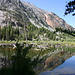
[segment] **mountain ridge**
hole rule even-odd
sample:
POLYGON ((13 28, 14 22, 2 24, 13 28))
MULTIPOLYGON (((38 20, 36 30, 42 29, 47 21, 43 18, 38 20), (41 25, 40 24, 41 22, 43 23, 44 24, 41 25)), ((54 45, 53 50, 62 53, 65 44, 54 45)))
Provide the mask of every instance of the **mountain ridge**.
MULTIPOLYGON (((24 15, 25 20, 23 21, 27 22, 25 21, 31 22, 31 23, 39 28, 44 27, 46 29, 50 30, 51 31, 55 31, 55 28, 59 27, 60 28, 68 29, 73 30, 74 28, 66 23, 66 22, 55 14, 56 13, 46 11, 39 8, 32 4, 28 2, 17 0, 0 0, 0 8, 8 10, 3 12, 3 13, 7 12, 13 17, 12 21, 13 21, 16 26, 16 22, 18 22, 19 21, 17 20, 22 21, 22 12, 24 15), (9 9, 12 13, 12 14, 8 12, 9 11, 9 9), (16 20, 14 17, 18 18, 16 20), (15 13, 13 13, 14 11, 15 13), (16 15, 17 13, 17 17, 16 15), (14 15, 15 14, 15 16, 14 15)), ((4 24, 2 19, 0 17, 1 20, 0 23, 2 27, 3 25, 4 24)), ((0 10, 1 13, 2 13, 2 10, 0 10)), ((4 14, 0 14, 1 17, 2 15, 4 14)), ((21 22, 20 22, 21 24, 23 23, 21 22)), ((4 19, 5 21, 5 18, 4 19)))

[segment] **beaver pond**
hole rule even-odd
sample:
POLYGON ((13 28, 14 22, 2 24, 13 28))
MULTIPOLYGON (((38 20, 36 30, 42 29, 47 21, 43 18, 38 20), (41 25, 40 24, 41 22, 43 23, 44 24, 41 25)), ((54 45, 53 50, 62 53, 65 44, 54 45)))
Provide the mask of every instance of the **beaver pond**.
MULTIPOLYGON (((71 47, 64 47, 66 46, 61 47, 61 46, 56 48, 53 46, 51 47, 50 47, 47 49, 43 51, 43 49, 39 58, 39 59, 38 63, 34 69, 34 71, 35 71, 37 75, 66 75, 64 74, 69 75, 75 75, 75 55, 74 57, 75 51, 75 47, 71 48, 73 47, 69 48, 71 47)), ((15 53, 15 49, 14 46, 10 45, 1 45, 0 48, 0 69, 5 63, 4 59, 7 58, 7 61, 9 59, 10 60, 12 55, 16 54, 15 53)), ((41 52, 37 50, 32 51, 34 50, 30 50, 29 54, 31 58, 31 55, 33 59, 34 57, 32 56, 35 56, 36 58, 37 53, 41 52)), ((8 61, 7 62, 8 64, 8 61)))
POLYGON ((72 57, 68 59, 62 64, 57 67, 53 70, 52 71, 48 71, 48 70, 45 72, 40 73, 39 75, 75 75, 75 56, 72 56, 72 57))

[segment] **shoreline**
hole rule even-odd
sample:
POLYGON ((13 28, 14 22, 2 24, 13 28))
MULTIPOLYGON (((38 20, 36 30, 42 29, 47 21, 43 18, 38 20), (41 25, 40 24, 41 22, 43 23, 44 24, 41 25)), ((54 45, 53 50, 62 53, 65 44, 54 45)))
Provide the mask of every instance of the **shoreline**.
POLYGON ((0 46, 5 45, 15 45, 17 43, 0 43, 0 46))

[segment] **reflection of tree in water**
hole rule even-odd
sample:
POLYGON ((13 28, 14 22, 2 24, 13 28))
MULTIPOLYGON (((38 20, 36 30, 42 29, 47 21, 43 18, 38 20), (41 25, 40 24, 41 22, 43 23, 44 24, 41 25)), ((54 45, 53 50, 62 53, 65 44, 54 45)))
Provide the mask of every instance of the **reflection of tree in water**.
POLYGON ((0 70, 0 75, 35 75, 35 72, 33 71, 33 67, 35 66, 34 62, 36 62, 36 61, 31 61, 31 58, 29 56, 26 55, 28 54, 30 48, 32 47, 32 45, 29 45, 29 47, 26 47, 24 48, 24 45, 20 46, 20 44, 18 44, 18 43, 16 44, 16 52, 15 52, 15 55, 14 55, 11 57, 11 49, 8 50, 8 48, 6 48, 6 50, 4 49, 3 53, 4 51, 5 59, 4 59, 4 64, 5 64, 4 67, 2 67, 2 69, 0 70), (8 57, 8 59, 9 60, 7 64, 6 58, 8 57), (10 63, 10 59, 11 59, 12 63, 10 63), (9 66, 6 65, 9 63, 9 66), (6 51, 7 51, 7 52, 6 51), (10 57, 11 57, 11 58, 10 57))
MULTIPOLYGON (((4 61, 4 64, 1 64, 6 67, 6 66, 10 65, 11 56, 13 55, 14 51, 12 47, 8 45, 4 45, 0 46, 0 53, 1 57, 0 58, 3 63, 4 61)), ((0 63, 1 63, 1 62, 0 61, 0 63)))

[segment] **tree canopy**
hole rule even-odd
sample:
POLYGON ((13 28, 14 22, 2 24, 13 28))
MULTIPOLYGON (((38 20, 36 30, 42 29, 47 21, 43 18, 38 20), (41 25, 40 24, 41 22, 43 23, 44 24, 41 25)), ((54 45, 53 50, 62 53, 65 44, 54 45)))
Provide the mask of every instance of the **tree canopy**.
POLYGON ((72 17, 73 16, 75 15, 74 9, 75 11, 75 0, 72 0, 70 1, 66 4, 65 15, 72 13, 72 17))

